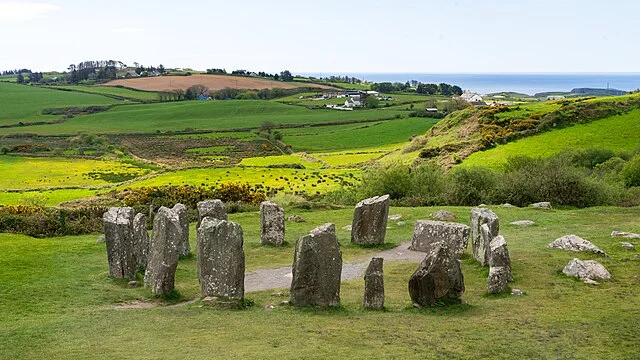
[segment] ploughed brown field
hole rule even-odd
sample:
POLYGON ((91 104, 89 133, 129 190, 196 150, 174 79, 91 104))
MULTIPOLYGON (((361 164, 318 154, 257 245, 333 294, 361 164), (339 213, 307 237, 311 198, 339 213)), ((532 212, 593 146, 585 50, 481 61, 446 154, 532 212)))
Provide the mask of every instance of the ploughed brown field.
POLYGON ((276 87, 286 89, 302 87, 311 87, 316 88, 331 89, 331 87, 324 85, 289 82, 283 82, 257 78, 235 76, 215 75, 192 75, 190 76, 166 76, 126 79, 119 79, 103 84, 106 86, 123 86, 140 90, 153 91, 161 91, 179 89, 186 89, 193 85, 200 84, 205 86, 212 90, 219 90, 225 88, 254 89, 264 89, 276 87))

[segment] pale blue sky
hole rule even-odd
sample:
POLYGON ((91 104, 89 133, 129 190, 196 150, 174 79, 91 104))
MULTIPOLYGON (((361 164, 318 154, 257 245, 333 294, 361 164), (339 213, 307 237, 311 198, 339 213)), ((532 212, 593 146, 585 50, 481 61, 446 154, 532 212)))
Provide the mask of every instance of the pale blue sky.
POLYGON ((493 72, 639 72, 640 28, 637 23, 640 2, 632 0, 437 0, 369 0, 321 1, 285 0, 183 1, 113 0, 100 2, 73 0, 54 0, 12 1, 0 0, 0 32, 3 36, 0 54, 0 70, 24 67, 40 70, 64 70, 69 64, 85 60, 109 59, 175 67, 245 69, 274 72, 289 68, 294 72, 452 72, 456 73, 493 72))

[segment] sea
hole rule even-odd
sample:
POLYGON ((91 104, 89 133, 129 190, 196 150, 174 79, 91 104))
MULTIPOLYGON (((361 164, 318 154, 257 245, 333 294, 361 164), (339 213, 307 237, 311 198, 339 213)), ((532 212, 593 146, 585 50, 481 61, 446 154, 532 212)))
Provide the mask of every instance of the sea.
POLYGON ((337 76, 348 76, 372 82, 404 82, 414 80, 424 83, 446 83, 459 86, 465 90, 485 94, 501 92, 516 92, 531 95, 544 92, 568 92, 575 88, 585 88, 614 89, 626 91, 632 91, 640 88, 640 73, 508 73, 486 73, 480 74, 448 73, 436 73, 432 74, 426 73, 308 73, 302 75, 318 77, 337 76))

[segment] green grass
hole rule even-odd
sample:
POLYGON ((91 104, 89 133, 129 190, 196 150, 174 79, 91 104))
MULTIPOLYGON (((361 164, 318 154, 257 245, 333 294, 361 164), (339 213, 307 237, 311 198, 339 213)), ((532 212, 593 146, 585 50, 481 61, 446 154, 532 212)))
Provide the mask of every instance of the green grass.
POLYGON ((132 100, 153 101, 158 101, 158 93, 150 91, 143 91, 121 87, 109 86, 99 86, 77 85, 62 85, 60 86, 52 86, 52 88, 63 89, 79 92, 84 92, 101 95, 110 95, 124 98, 132 100))
POLYGON ((263 157, 259 157, 245 158, 238 164, 243 166, 258 167, 266 167, 275 165, 294 164, 304 165, 303 166, 308 169, 319 169, 323 165, 317 162, 312 162, 297 154, 291 155, 271 156, 263 157))
POLYGON ((0 192, 0 205, 16 205, 33 203, 33 200, 43 201, 46 206, 55 206, 63 202, 95 196, 97 192, 96 190, 84 189, 58 189, 54 190, 33 191, 23 192, 0 192))
POLYGON ((0 156, 0 174, 12 175, 0 177, 0 189, 28 189, 58 187, 96 186, 110 184, 103 176, 91 177, 90 173, 107 174, 125 174, 130 177, 140 176, 148 172, 148 171, 135 166, 115 161, 79 159, 4 156, 0 156))
POLYGON ((338 167, 342 167, 346 166, 353 167, 365 162, 367 162, 380 157, 386 153, 383 151, 373 151, 371 152, 339 152, 335 153, 315 154, 313 156, 317 158, 331 166, 338 167))
POLYGON ((226 146, 210 146, 212 147, 200 148, 192 148, 187 150, 186 152, 191 154, 204 155, 214 155, 225 151, 234 147, 226 146))
POLYGON ((575 149, 598 148, 610 149, 617 152, 637 149, 640 144, 640 110, 635 110, 626 114, 595 121, 587 124, 581 124, 568 127, 525 138, 484 151, 473 153, 461 164, 465 166, 482 166, 497 167, 506 162, 507 158, 514 156, 525 155, 537 157, 547 157, 566 150, 575 149))
MULTIPOLYGON (((41 115, 42 109, 49 108, 78 107, 93 105, 107 105, 121 103, 121 101, 99 95, 87 94, 75 92, 69 92, 50 89, 33 86, 22 85, 0 82, 0 121, 0 125, 18 124, 20 122, 25 123, 39 121, 51 121, 59 119, 61 115, 41 115)), ((5 129, 12 133, 21 132, 27 132, 28 127, 20 127, 9 130, 5 129)))
POLYGON ((173 131, 186 129, 205 130, 221 130, 259 128, 265 121, 270 121, 277 125, 285 125, 370 120, 391 118, 398 112, 377 110, 345 112, 329 110, 310 110, 296 106, 285 105, 268 101, 230 100, 232 101, 199 101, 121 106, 105 112, 75 117, 59 124, 26 127, 15 129, 0 129, 0 134, 24 132, 47 135, 86 133, 150 133, 158 131, 173 131))
POLYGON ((279 130, 283 135, 283 142, 292 146, 294 151, 317 152, 334 151, 372 147, 379 147, 391 144, 397 144, 409 141, 411 136, 423 134, 439 120, 427 118, 406 118, 404 119, 383 121, 370 123, 333 126, 311 127, 279 130))
MULTIPOLYGON (((128 289, 126 283, 107 279, 106 245, 95 243, 95 236, 34 239, 19 235, 0 234, 0 358, 95 359, 134 358, 185 358, 265 358, 288 359, 311 358, 361 359, 382 358, 530 358, 629 359, 637 357, 640 315, 640 261, 619 247, 608 235, 612 228, 640 232, 637 220, 640 209, 599 208, 574 211, 537 211, 526 209, 496 209, 503 225, 501 231, 508 241, 517 288, 527 292, 523 297, 484 295, 487 270, 468 258, 462 261, 466 291, 462 299, 469 304, 421 310, 413 309, 407 291, 407 280, 417 265, 398 262, 385 262, 386 312, 362 311, 363 280, 344 282, 341 289, 342 308, 336 310, 300 309, 278 305, 284 298, 270 296, 274 291, 246 294, 257 303, 254 307, 240 311, 206 308, 197 303, 188 306, 147 309, 114 310, 113 305, 133 301, 153 301, 149 288, 128 289), (589 286, 558 273, 575 256, 585 259, 597 259, 611 271, 613 279, 596 286, 589 286), (566 233, 576 233, 594 242, 611 256, 606 258, 545 248, 547 243, 566 233), (529 228, 511 227, 508 222, 526 218, 539 224, 529 228), (277 306, 271 311, 262 310, 269 303, 277 306)), ((248 270, 292 264, 293 240, 315 226, 328 221, 335 222, 338 228, 350 223, 351 209, 300 214, 310 221, 302 224, 287 223, 287 246, 280 248, 259 246, 259 214, 231 214, 230 218, 243 226, 248 270)), ((179 261, 175 284, 183 300, 192 299, 199 295, 194 257, 179 261)), ((410 239, 413 221, 439 209, 433 208, 392 208, 390 213, 403 214, 409 223, 402 227, 392 226, 387 237, 392 244, 410 239)), ((343 256, 348 261, 371 251, 349 245, 348 231, 338 230, 343 256)), ((465 223, 469 208, 451 208, 465 223)))

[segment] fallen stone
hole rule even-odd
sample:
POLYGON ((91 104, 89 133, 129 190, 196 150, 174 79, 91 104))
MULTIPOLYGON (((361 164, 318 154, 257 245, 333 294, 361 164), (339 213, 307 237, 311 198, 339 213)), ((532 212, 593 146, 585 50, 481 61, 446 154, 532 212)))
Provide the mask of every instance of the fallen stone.
POLYGON ((147 229, 147 220, 145 215, 141 213, 137 213, 133 221, 134 241, 134 251, 136 262, 138 269, 146 269, 147 264, 148 260, 149 248, 150 245, 149 236, 147 229))
POLYGON ((500 207, 507 208, 513 208, 517 207, 509 203, 505 203, 499 206, 502 206, 500 207))
POLYGON ((180 247, 182 239, 182 228, 180 221, 179 214, 165 207, 161 207, 155 215, 147 267, 145 272, 144 283, 145 287, 150 287, 154 295, 159 296, 170 294, 174 290, 175 280, 175 274, 180 254, 180 247))
POLYGON ((596 281, 589 279, 585 279, 582 281, 586 284, 591 285, 598 285, 600 284, 596 281))
POLYGON ((328 223, 311 231, 309 235, 304 236, 297 240, 295 247, 294 260, 292 270, 292 279, 290 293, 290 304, 299 307, 313 306, 324 307, 336 307, 340 305, 340 286, 342 267, 342 255, 336 233, 334 224, 328 223))
POLYGON ((198 202, 197 206, 198 214, 198 219, 197 227, 198 229, 203 218, 208 217, 221 220, 228 220, 228 216, 226 212, 224 204, 221 200, 217 199, 213 200, 209 200, 198 202))
POLYGON ((519 289, 512 289, 511 294, 511 295, 516 296, 522 296, 526 293, 525 292, 519 289))
POLYGON ((405 221, 400 221, 399 223, 398 221, 396 225, 399 226, 403 226, 407 224, 405 221))
POLYGON ((180 251, 180 257, 187 257, 190 253, 189 232, 189 227, 188 210, 186 206, 182 204, 177 204, 171 209, 178 214, 180 223, 182 229, 179 247, 180 251))
POLYGON ((453 221, 457 220, 455 214, 445 210, 441 210, 437 212, 429 215, 431 218, 442 221, 453 221))
POLYGON ((285 300, 281 302, 280 305, 285 306, 291 305, 290 304, 290 302, 286 300, 285 300))
POLYGON ((508 284, 510 276, 510 270, 505 267, 495 266, 491 266, 490 269, 486 284, 487 292, 490 294, 496 294, 503 293, 508 291, 508 284))
POLYGON ((640 234, 633 233, 627 232, 614 231, 611 233, 611 237, 621 237, 629 239, 640 239, 640 234))
POLYGON ((457 258, 454 249, 445 243, 440 243, 442 244, 427 255, 418 268, 411 277, 408 285, 409 291, 412 301, 420 306, 431 306, 435 305, 439 302, 459 302, 461 297, 465 290, 463 275, 457 258))
POLYGON ((308 221, 302 217, 301 216, 296 214, 297 215, 290 215, 287 217, 287 221, 293 222, 297 222, 299 223, 308 221))
POLYGON ((352 225, 347 225, 342 228, 344 230, 351 231, 352 229, 352 225))
POLYGON ((103 216, 105 240, 106 244, 109 269, 109 276, 118 279, 131 279, 135 278, 138 267, 135 256, 134 243, 133 219, 135 214, 133 208, 129 207, 114 208, 114 207, 105 212, 103 216))
POLYGON ((548 247, 560 249, 570 251, 574 251, 578 252, 582 251, 586 252, 590 252, 601 255, 605 255, 607 254, 592 243, 578 236, 571 234, 572 235, 567 235, 557 239, 548 245, 548 247))
POLYGON ((624 248, 631 251, 635 251, 636 250, 634 245, 632 243, 626 242, 620 242, 620 245, 624 248))
POLYGON ((104 235, 100 235, 97 240, 96 242, 98 243, 102 243, 106 242, 105 235, 103 234, 104 235))
POLYGON ((484 266, 488 266, 489 257, 488 250, 491 240, 499 234, 499 219, 497 215, 489 209, 479 208, 473 208, 471 211, 470 222, 471 226, 470 235, 472 243, 472 247, 473 257, 484 266), (487 224, 489 232, 483 235, 481 228, 482 224, 487 224))
POLYGON ((521 220, 519 221, 511 222, 510 225, 526 227, 526 226, 530 226, 535 225, 535 222, 530 220, 521 220))
POLYGON ((356 205, 352 225, 351 242, 360 245, 370 245, 383 244, 385 239, 389 207, 389 195, 384 195, 363 200, 356 205))
POLYGON ((264 245, 271 245, 280 246, 284 244, 285 231, 284 210, 276 204, 272 202, 262 202, 260 206, 260 242, 264 245))
POLYGON ((563 270, 563 273, 568 276, 576 277, 584 281, 588 279, 593 280, 606 280, 610 279, 611 275, 604 266, 597 262, 593 260, 589 260, 583 261, 576 258, 572 259, 563 270))
POLYGON ((415 223, 412 241, 410 249, 416 251, 425 252, 429 253, 444 242, 449 247, 451 247, 457 256, 461 256, 467 247, 470 234, 470 228, 463 224, 439 221, 425 220, 419 220, 415 223))
POLYGON ((382 310, 384 307, 384 285, 383 262, 383 258, 374 257, 370 262, 365 272, 364 280, 365 282, 365 289, 363 299, 363 308, 369 309, 382 310))
POLYGON ((534 203, 530 205, 530 207, 540 209, 552 209, 552 206, 550 202, 537 202, 539 203, 534 203))
POLYGON ((275 306, 271 304, 267 304, 263 306, 263 310, 266 311, 271 311, 275 309, 275 306))
POLYGON ((137 288, 141 286, 140 282, 138 281, 129 281, 128 283, 128 287, 133 288, 137 288))
POLYGON ((389 215, 388 217, 388 220, 395 221, 399 220, 403 217, 401 216, 403 215, 397 214, 393 215, 389 215))
POLYGON ((240 225, 228 221, 205 217, 197 231, 197 264, 199 281, 202 295, 220 297, 239 300, 244 298, 245 256, 243 246, 243 232, 240 225))

